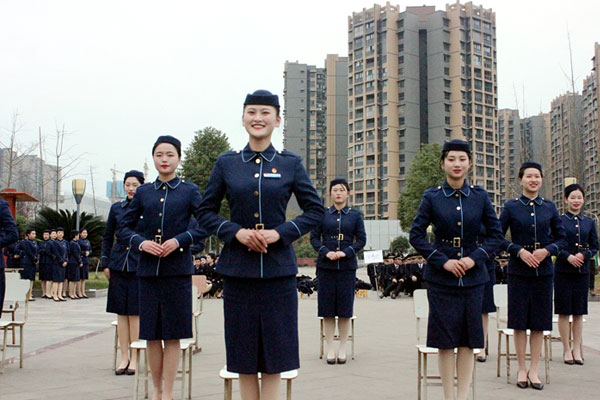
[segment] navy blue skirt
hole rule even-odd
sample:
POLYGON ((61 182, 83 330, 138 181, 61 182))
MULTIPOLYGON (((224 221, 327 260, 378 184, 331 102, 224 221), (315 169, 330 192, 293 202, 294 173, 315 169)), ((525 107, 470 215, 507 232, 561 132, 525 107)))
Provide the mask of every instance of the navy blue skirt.
POLYGON ((46 263, 40 263, 39 266, 39 279, 42 281, 51 281, 52 279, 52 264, 46 263))
POLYGON ((75 263, 68 263, 67 266, 67 280, 71 282, 75 282, 80 281, 80 276, 79 265, 75 263))
POLYGON ((530 277, 508 274, 508 328, 518 330, 525 330, 529 329, 535 331, 552 330, 552 292, 553 280, 552 276, 530 277))
POLYGON ((482 305, 484 288, 484 284, 472 287, 453 287, 440 285, 430 282, 427 290, 429 305, 427 340, 427 346, 440 349, 451 349, 459 347, 484 348, 484 340, 482 318, 482 305))
POLYGON ((106 312, 113 313, 120 315, 128 315, 135 316, 140 314, 139 307, 139 281, 135 272, 123 272, 114 270, 110 270, 110 277, 108 291, 106 312))
POLYGON ((26 280, 35 281, 36 269, 35 265, 31 265, 33 266, 26 266, 18 272, 20 272, 21 279, 26 280))
POLYGON ((554 280, 554 300, 555 314, 564 315, 588 315, 588 295, 590 276, 588 273, 582 274, 556 273, 554 280))
POLYGON ((89 276, 89 265, 84 264, 81 268, 80 266, 80 276, 82 280, 88 280, 89 276))
POLYGON ((496 282, 496 277, 494 271, 489 271, 490 280, 484 285, 484 290, 482 308, 482 313, 491 313, 496 312, 496 307, 493 294, 493 287, 496 282))
POLYGON ((355 292, 356 270, 333 270, 320 268, 317 272, 318 280, 318 317, 334 317, 351 318, 353 315, 353 305, 355 292))
POLYGON ((60 283, 64 282, 66 274, 66 267, 62 267, 62 265, 58 264, 53 264, 52 267, 52 281, 56 283, 60 283))
POLYGON ((189 275, 184 276, 139 277, 140 326, 140 339, 149 340, 173 340, 193 337, 192 324, 192 281, 189 275))
POLYGON ((295 275, 271 279, 254 279, 223 277, 223 298, 227 368, 231 372, 247 374, 255 374, 259 372, 271 374, 283 372, 299 368, 298 325, 298 298, 295 275))

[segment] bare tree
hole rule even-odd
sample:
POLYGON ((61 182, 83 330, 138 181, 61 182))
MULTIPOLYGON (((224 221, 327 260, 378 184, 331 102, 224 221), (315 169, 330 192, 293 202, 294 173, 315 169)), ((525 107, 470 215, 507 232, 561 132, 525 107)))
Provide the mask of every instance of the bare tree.
POLYGON ((77 155, 73 155, 74 146, 65 149, 65 137, 72 132, 66 132, 64 124, 60 127, 56 126, 56 137, 55 150, 53 156, 56 162, 56 174, 54 182, 55 186, 54 190, 55 194, 55 210, 59 210, 60 190, 62 181, 70 176, 81 160, 82 156, 86 153, 78 153, 77 155))
POLYGON ((24 125, 19 122, 19 115, 18 110, 13 113, 11 125, 10 129, 5 129, 9 134, 8 143, 0 141, 0 146, 6 149, 6 157, 2 157, 3 163, 5 164, 7 173, 6 178, 5 187, 10 187, 15 183, 14 178, 20 166, 29 154, 35 150, 37 144, 31 144, 25 145, 18 140, 18 136, 22 133, 24 125))

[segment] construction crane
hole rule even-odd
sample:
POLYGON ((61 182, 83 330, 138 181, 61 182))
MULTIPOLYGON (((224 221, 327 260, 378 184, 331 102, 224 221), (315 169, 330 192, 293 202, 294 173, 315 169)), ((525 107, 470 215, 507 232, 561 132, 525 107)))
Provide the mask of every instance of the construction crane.
POLYGON ((116 201, 120 198, 116 195, 118 194, 117 187, 117 173, 122 173, 124 172, 116 169, 116 163, 113 168, 110 169, 112 173, 112 177, 111 196, 111 203, 117 202, 116 201))

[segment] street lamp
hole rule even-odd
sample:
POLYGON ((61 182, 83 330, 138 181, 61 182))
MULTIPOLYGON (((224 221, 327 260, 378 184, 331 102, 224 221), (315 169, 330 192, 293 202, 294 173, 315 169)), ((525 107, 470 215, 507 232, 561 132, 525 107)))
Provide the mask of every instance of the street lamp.
POLYGON ((85 179, 72 179, 72 192, 74 196, 77 205, 76 228, 77 232, 79 230, 80 220, 80 204, 85 192, 86 184, 85 179))

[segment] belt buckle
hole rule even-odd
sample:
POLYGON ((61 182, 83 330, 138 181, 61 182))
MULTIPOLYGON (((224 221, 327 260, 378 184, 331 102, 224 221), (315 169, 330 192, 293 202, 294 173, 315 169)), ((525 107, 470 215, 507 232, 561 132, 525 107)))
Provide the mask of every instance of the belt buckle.
POLYGON ((155 235, 154 241, 159 244, 162 244, 162 235, 155 235))
POLYGON ((338 241, 340 241, 344 240, 344 235, 342 234, 338 234, 338 241))
POLYGON ((541 248, 541 244, 539 242, 535 242, 534 246, 534 250, 536 250, 541 248))
POLYGON ((461 238, 459 237, 454 237, 452 240, 452 246, 455 248, 460 248, 461 246, 461 238))
POLYGON ((260 223, 261 224, 255 224, 255 230, 264 230, 264 224, 260 223))

